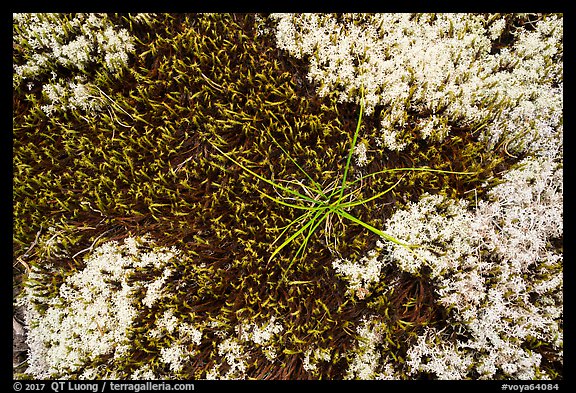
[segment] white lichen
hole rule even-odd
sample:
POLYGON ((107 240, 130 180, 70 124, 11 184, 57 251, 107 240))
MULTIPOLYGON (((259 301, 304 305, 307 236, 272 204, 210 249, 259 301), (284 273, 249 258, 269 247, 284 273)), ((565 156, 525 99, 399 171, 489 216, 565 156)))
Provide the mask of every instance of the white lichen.
POLYGON ((354 154, 356 162, 356 163, 359 167, 363 167, 368 163, 366 142, 360 142, 355 146, 354 150, 354 154))
POLYGON ((402 150, 407 146, 401 135, 407 124, 408 112, 436 116, 433 120, 422 120, 420 127, 422 137, 443 140, 450 131, 449 124, 481 130, 482 137, 491 147, 500 146, 511 152, 528 151, 542 155, 561 149, 563 90, 562 73, 563 69, 562 18, 554 15, 542 16, 532 24, 533 29, 519 28, 513 32, 515 39, 509 46, 493 51, 506 27, 506 17, 522 20, 523 15, 449 14, 319 14, 271 14, 272 19, 276 21, 276 40, 278 47, 309 62, 308 78, 319 85, 317 92, 322 96, 332 93, 338 94, 340 101, 358 102, 363 90, 367 116, 378 106, 384 107, 380 115, 382 142, 390 150, 402 150))
POLYGON ((345 377, 347 379, 358 379, 362 380, 377 379, 399 379, 400 377, 394 366, 395 362, 385 353, 389 349, 388 344, 384 337, 384 327, 381 320, 373 316, 362 318, 361 324, 357 328, 357 333, 359 338, 355 347, 352 352, 352 358, 348 365, 345 377))
MULTIPOLYGON (((150 284, 144 281, 134 283, 129 280, 130 274, 135 272, 137 268, 153 272, 165 270, 168 262, 176 256, 174 250, 158 247, 150 251, 142 252, 147 247, 153 246, 148 238, 128 239, 125 243, 113 241, 102 244, 84 259, 85 267, 78 271, 69 273, 53 296, 37 296, 37 291, 43 292, 43 288, 31 284, 25 288, 27 308, 26 323, 28 330, 27 341, 29 352, 27 373, 37 378, 54 378, 82 371, 84 366, 104 355, 112 355, 113 359, 121 359, 133 349, 129 332, 138 316, 138 298, 142 288, 150 284)), ((166 321, 166 329, 171 328, 166 321)))
POLYGON ((331 263, 336 272, 340 275, 347 281, 349 286, 348 293, 356 296, 362 299, 369 293, 371 287, 380 281, 381 270, 384 266, 384 262, 378 258, 378 254, 376 250, 371 250, 365 256, 354 262, 347 259, 337 259, 331 263))
POLYGON ((303 361, 302 363, 304 371, 305 370, 313 375, 318 375, 318 364, 322 362, 324 363, 331 362, 332 356, 330 349, 319 348, 318 347, 314 348, 310 348, 305 351, 303 361))
POLYGON ((46 103, 40 108, 49 116, 55 111, 79 110, 89 113, 98 113, 104 106, 104 101, 87 77, 99 69, 111 75, 118 75, 127 67, 130 54, 134 52, 134 40, 126 29, 116 27, 106 14, 88 14, 78 13, 73 15, 53 13, 22 13, 13 15, 13 43, 15 50, 13 85, 16 89, 24 84, 31 86, 35 84, 42 87, 46 103))
MULTIPOLYGON (((426 195, 407 209, 398 211, 388 220, 385 230, 395 237, 419 246, 412 252, 397 244, 383 241, 381 245, 383 251, 371 251, 371 264, 382 267, 390 263, 405 272, 423 277, 433 286, 438 303, 449 309, 448 330, 427 329, 408 350, 405 372, 410 375, 421 373, 431 374, 440 379, 465 379, 474 376, 488 380, 498 375, 513 379, 531 379, 548 377, 541 369, 541 355, 529 349, 529 341, 536 339, 557 351, 556 360, 561 362, 563 345, 562 252, 555 247, 552 240, 562 238, 563 205, 562 166, 545 158, 527 158, 503 176, 504 182, 489 191, 489 201, 481 201, 474 207, 436 195, 426 195), (454 341, 454 331, 462 340, 454 341)), ((349 377, 375 377, 379 353, 373 352, 364 339, 356 349, 349 377)), ((343 276, 352 288, 358 287, 358 279, 350 273, 343 276)), ((348 262, 347 270, 362 269, 364 257, 355 264, 348 262)), ((378 336, 364 330, 361 337, 373 337, 369 341, 379 342, 378 336)))

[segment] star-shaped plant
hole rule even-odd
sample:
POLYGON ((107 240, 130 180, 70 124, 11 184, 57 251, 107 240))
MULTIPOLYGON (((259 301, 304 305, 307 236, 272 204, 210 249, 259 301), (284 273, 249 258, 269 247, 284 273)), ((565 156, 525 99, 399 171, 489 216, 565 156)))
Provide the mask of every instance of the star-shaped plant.
POLYGON ((301 192, 258 174, 213 144, 214 148, 221 154, 253 176, 273 186, 279 196, 272 196, 258 189, 262 195, 278 204, 290 207, 303 212, 300 216, 291 221, 281 232, 271 245, 275 245, 292 227, 298 228, 271 252, 269 261, 275 257, 282 249, 303 236, 303 240, 300 244, 289 265, 284 271, 286 273, 298 257, 302 257, 310 239, 320 225, 325 223, 325 235, 327 239, 332 231, 332 218, 337 217, 342 225, 345 220, 358 224, 371 231, 385 240, 406 248, 417 255, 414 250, 420 245, 406 243, 379 229, 361 220, 350 213, 350 209, 381 197, 395 188, 400 182, 404 176, 390 187, 368 198, 357 200, 357 195, 361 187, 355 188, 358 184, 362 185, 365 179, 386 173, 405 171, 421 171, 454 174, 471 174, 471 172, 460 172, 439 170, 426 167, 398 168, 387 169, 371 173, 352 181, 348 180, 348 175, 353 155, 361 126, 364 109, 364 98, 362 93, 358 123, 352 140, 343 174, 340 181, 335 180, 327 186, 323 187, 310 176, 290 155, 270 133, 273 141, 306 177, 311 183, 308 185, 299 180, 281 181, 287 184, 294 184, 302 188, 301 192))

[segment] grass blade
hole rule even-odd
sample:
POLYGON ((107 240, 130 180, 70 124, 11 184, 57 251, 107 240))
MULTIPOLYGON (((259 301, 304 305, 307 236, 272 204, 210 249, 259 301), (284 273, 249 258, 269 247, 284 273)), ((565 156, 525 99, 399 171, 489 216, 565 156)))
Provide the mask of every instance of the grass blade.
POLYGON ((405 176, 404 174, 396 183, 384 191, 381 192, 371 197, 361 200, 354 201, 352 202, 344 203, 338 206, 340 208, 349 208, 355 206, 364 204, 372 200, 376 199, 389 192, 397 186, 405 176))
MULTIPOLYGON (((247 172, 251 174, 261 180, 269 184, 286 192, 307 200, 312 201, 314 200, 309 197, 301 194, 291 189, 277 183, 262 176, 251 170, 236 160, 216 146, 212 145, 216 150, 247 172)), ((215 163, 217 167, 223 168, 215 163)))
POLYGON ((402 246, 406 248, 415 248, 420 246, 405 243, 382 231, 362 221, 348 213, 342 210, 337 210, 336 213, 345 218, 360 225, 378 235, 389 241, 393 242, 395 244, 402 246))
POLYGON ((301 234, 308 228, 313 225, 318 216, 320 215, 323 209, 319 209, 319 210, 313 218, 305 224, 287 239, 278 247, 276 248, 270 257, 268 261, 270 261, 276 254, 293 240, 301 234))
MULTIPOLYGON (((311 225, 307 235, 294 256, 288 266, 284 271, 285 274, 291 267, 300 254, 304 255, 304 251, 310 238, 315 231, 318 227, 326 218, 331 212, 330 211, 326 211, 322 217, 315 225, 312 226, 311 225)), ((309 223, 314 224, 321 212, 320 210, 313 219, 309 223)))
POLYGON ((448 174, 457 174, 461 175, 466 174, 476 174, 479 172, 466 172, 452 171, 442 170, 425 167, 407 167, 405 168, 392 168, 386 169, 368 174, 361 177, 349 183, 348 185, 351 185, 368 178, 376 176, 380 174, 393 172, 408 171, 423 171, 439 173, 448 174))
POLYGON ((326 196, 323 192, 321 186, 298 164, 291 156, 277 141, 271 133, 270 131, 269 134, 271 138, 272 138, 274 142, 282 151, 288 158, 291 162, 293 162, 302 173, 309 179, 311 183, 314 187, 313 187, 322 197, 326 198, 326 196))
POLYGON ((350 166, 351 160, 360 130, 361 124, 364 108, 364 92, 362 87, 361 92, 361 101, 359 117, 357 125, 348 155, 346 164, 343 175, 342 182, 340 188, 340 194, 338 200, 338 204, 342 200, 344 191, 346 187, 346 183, 348 171, 350 166))
MULTIPOLYGON (((266 197, 281 205, 287 206, 293 208, 303 210, 314 210, 318 208, 318 206, 308 206, 298 205, 283 201, 277 198, 273 197, 258 189, 257 190, 257 191, 266 197)), ((308 201, 312 202, 317 205, 321 204, 322 203, 313 199, 309 198, 308 201)))
POLYGON ((287 225, 285 227, 284 226, 282 231, 277 237, 270 245, 274 245, 288 230, 291 227, 297 223, 301 221, 306 219, 308 215, 312 214, 311 210, 306 212, 299 217, 293 220, 287 225))

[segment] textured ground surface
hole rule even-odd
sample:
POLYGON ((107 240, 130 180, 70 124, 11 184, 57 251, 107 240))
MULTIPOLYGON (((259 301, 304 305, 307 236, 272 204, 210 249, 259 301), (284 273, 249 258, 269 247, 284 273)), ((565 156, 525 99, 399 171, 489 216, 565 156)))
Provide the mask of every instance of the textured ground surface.
MULTIPOLYGON (((498 363, 497 371, 466 366, 472 355, 465 352, 461 359, 451 359, 452 346, 466 341, 480 357, 492 358, 474 340, 480 340, 463 316, 497 308, 490 299, 493 294, 507 297, 508 308, 516 313, 508 315, 525 329, 508 332, 515 338, 503 340, 516 357, 530 363, 524 369, 561 378, 560 340, 549 336, 561 325, 555 307, 561 307, 562 229, 547 227, 554 220, 561 191, 561 158, 550 153, 545 163, 525 165, 537 173, 505 177, 525 159, 541 159, 554 137, 562 133, 553 104, 561 84, 556 65, 562 62, 562 53, 525 56, 545 78, 507 63, 494 67, 509 79, 477 83, 495 93, 486 102, 460 97, 439 110, 438 120, 425 100, 443 85, 440 79, 424 88, 415 73, 414 106, 407 107, 403 127, 389 147, 402 142, 404 150, 383 147, 382 125, 397 121, 390 114, 410 99, 377 102, 392 86, 379 92, 373 83, 371 114, 363 118, 359 142, 365 158, 355 155, 350 168, 350 180, 364 177, 354 198, 368 201, 348 209, 356 217, 379 229, 388 225, 398 233, 429 242, 430 265, 390 259, 396 250, 377 246, 382 239, 354 221, 341 224, 336 216, 309 239, 304 259, 291 260, 300 242, 296 241, 269 260, 283 228, 299 216, 297 210, 271 199, 281 197, 277 190, 219 153, 223 151, 257 174, 303 192, 304 171, 324 187, 341 178, 359 113, 358 97, 342 100, 343 94, 358 94, 356 74, 341 74, 344 84, 329 79, 333 60, 317 63, 316 78, 308 76, 313 54, 300 58, 278 47, 274 21, 255 15, 157 15, 142 21, 117 14, 101 20, 86 19, 84 36, 98 43, 109 22, 118 33, 116 40, 128 48, 128 35, 133 49, 122 69, 123 53, 110 43, 106 48, 111 57, 93 49, 91 62, 76 54, 77 65, 87 63, 82 70, 54 57, 44 72, 14 83, 14 297, 22 288, 22 279, 28 279, 29 299, 39 307, 40 332, 70 338, 70 344, 34 341, 52 369, 36 359, 33 368, 38 374, 82 378, 227 378, 307 379, 478 377, 483 371, 498 379, 518 375, 510 363, 498 363), (448 201, 432 207, 421 216, 447 227, 431 228, 415 221, 412 228, 403 228, 395 213, 414 210, 427 193, 465 202, 466 218, 494 238, 470 245, 458 236, 471 228, 458 229, 459 212, 450 217, 448 201), (495 125, 507 129, 504 119, 528 118, 522 132, 481 134, 495 125), (385 169, 429 167, 444 171, 466 171, 468 175, 416 171, 367 176, 385 169), (106 272, 96 255, 100 247, 116 240, 120 246, 101 252, 110 259, 110 269, 121 266, 125 273, 106 272), (96 316, 73 302, 108 301, 111 307, 96 316), (173 246, 179 255, 158 265, 145 262, 173 246), (481 286, 482 294, 460 309, 459 299, 481 286), (92 348, 79 338, 74 326, 103 345, 92 348), (467 118, 456 113, 469 99, 477 112, 467 118), (496 224, 472 220, 479 210, 494 215, 496 224), (536 277, 517 282, 518 297, 503 276, 536 277), (509 183, 509 200, 492 191, 505 180, 509 183), (440 352, 445 365, 431 365, 427 350, 440 352), (504 253, 515 248, 526 262, 511 261, 504 253), (451 254, 483 263, 445 262, 451 254), (121 243, 147 235, 154 241, 149 244, 121 243), (512 82, 517 97, 498 100, 512 82), (118 298, 130 309, 115 319, 118 298), (496 211, 500 199, 517 217, 496 211), (534 235, 514 242, 498 243, 502 238, 520 239, 518 232, 534 235), (377 280, 350 279, 355 271, 377 280), (531 139, 524 148, 516 144, 520 135, 531 139), (553 136, 540 142, 534 129, 553 136), (81 368, 66 360, 80 358, 81 368), (427 334, 438 339, 422 343, 427 334), (531 314, 546 313, 530 322, 531 314), (61 87, 60 102, 53 95, 61 87), (77 310, 78 321, 67 310, 77 310)), ((17 305, 13 321, 14 374, 27 371, 23 306, 17 305)), ((535 30, 536 17, 503 17, 507 24, 500 38, 487 46, 486 57, 514 43, 509 29, 535 30)), ((22 41, 14 46, 14 64, 29 64, 36 59, 22 41)), ((318 56, 329 56, 329 35, 315 38, 318 56)), ((474 77, 450 79, 447 89, 473 85, 474 77)), ((36 53, 52 56, 54 51, 36 48, 36 53)), ((554 34, 545 32, 526 43, 554 34)))

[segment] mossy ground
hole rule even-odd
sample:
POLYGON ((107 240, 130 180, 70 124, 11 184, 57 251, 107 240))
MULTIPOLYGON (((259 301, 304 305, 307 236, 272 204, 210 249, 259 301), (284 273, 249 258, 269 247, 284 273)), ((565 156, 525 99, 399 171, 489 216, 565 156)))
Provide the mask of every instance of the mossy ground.
MULTIPOLYGON (((362 316, 377 311, 388 330, 385 338, 398 362, 415 335, 426 325, 443 325, 446 311, 435 303, 432 290, 423 278, 386 271, 377 290, 365 301, 347 298, 345 283, 336 276, 331 264, 336 255, 355 259, 373 247, 378 237, 353 222, 335 226, 336 250, 326 246, 322 226, 308 245, 304 257, 291 265, 287 280, 282 280, 282 270, 289 265, 294 249, 286 248, 268 263, 274 240, 297 213, 262 196, 258 190, 274 195, 272 187, 256 179, 217 153, 213 143, 263 176, 276 179, 299 179, 303 176, 272 141, 272 134, 313 178, 324 184, 340 178, 358 117, 359 105, 337 103, 334 96, 320 98, 306 78, 306 64, 276 49, 272 36, 258 34, 254 15, 177 15, 160 16, 149 26, 133 26, 125 16, 114 17, 139 40, 129 69, 117 77, 97 73, 95 84, 114 101, 98 117, 72 111, 47 117, 39 110, 40 90, 14 92, 14 279, 17 287, 28 265, 50 265, 65 272, 80 268, 85 250, 104 241, 149 233, 158 245, 175 245, 187 255, 187 265, 174 266, 179 280, 197 283, 185 290, 175 288, 169 305, 176 315, 194 315, 197 320, 226 320, 230 331, 240 322, 282 314, 285 328, 279 345, 283 350, 274 364, 262 356, 253 356, 247 375, 254 378, 287 379, 313 378, 342 379, 347 366, 346 354, 357 340, 356 329, 362 316), (311 345, 334 350, 332 363, 320 363, 317 376, 303 369, 302 354, 311 345), (60 253, 32 248, 26 257, 22 255, 37 238, 44 239, 50 226, 60 233, 60 253), (386 282, 399 281, 395 291, 389 291, 386 282)), ((392 212, 428 192, 472 200, 498 180, 498 174, 517 159, 485 151, 472 129, 456 129, 442 142, 419 140, 411 130, 421 113, 412 115, 404 132, 410 147, 399 153, 385 152, 374 145, 378 130, 377 113, 364 119, 361 137, 369 143, 369 165, 363 168, 352 166, 351 176, 389 168, 426 166, 445 170, 478 172, 474 177, 412 171, 385 197, 354 208, 354 215, 378 228, 392 212)), ((219 358, 207 339, 194 363, 185 366, 181 376, 200 378, 219 358)), ((402 173, 371 177, 361 189, 366 198, 392 186, 402 173)), ((146 343, 136 343, 138 355, 126 370, 154 359, 146 343)), ((62 278, 52 276, 50 287, 55 288, 62 278)), ((148 317, 144 315, 137 329, 145 329, 148 317)))

